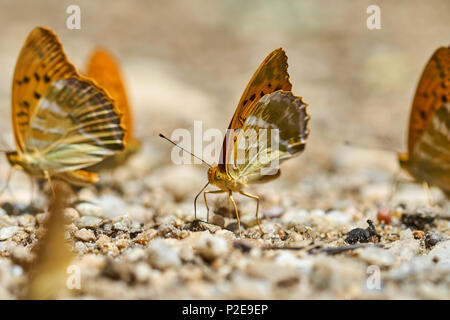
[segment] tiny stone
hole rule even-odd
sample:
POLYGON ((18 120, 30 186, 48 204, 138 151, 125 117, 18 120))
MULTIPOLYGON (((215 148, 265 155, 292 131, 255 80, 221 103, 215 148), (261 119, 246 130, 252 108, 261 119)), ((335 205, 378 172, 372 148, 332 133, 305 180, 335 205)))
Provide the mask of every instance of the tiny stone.
POLYGON ((82 202, 78 204, 77 204, 75 209, 82 215, 85 216, 90 216, 101 217, 104 215, 102 207, 100 207, 94 204, 87 202, 82 202))
POLYGON ((27 214, 20 216, 18 219, 19 226, 26 227, 34 227, 36 222, 36 220, 32 215, 27 214))
POLYGON ((442 240, 439 234, 432 232, 427 232, 426 236, 425 237, 425 242, 426 248, 430 248, 435 246, 436 244, 442 240))
POLYGON ((226 255, 228 251, 227 241, 223 238, 215 237, 210 234, 205 232, 200 237, 194 246, 194 248, 199 254, 201 256, 207 261, 211 261, 219 257, 226 255))
POLYGON ((19 231, 19 227, 15 226, 10 226, 12 227, 5 227, 0 229, 0 240, 6 240, 12 237, 15 233, 19 231))
POLYGON ((211 219, 210 218, 210 223, 215 224, 213 225, 221 226, 219 227, 224 228, 225 224, 225 219, 220 215, 213 215, 211 219))
POLYGON ((72 208, 66 208, 64 211, 64 216, 65 214, 66 218, 73 222, 79 219, 80 218, 80 214, 79 213, 76 209, 72 208))
POLYGON ((95 234, 90 230, 84 228, 75 232, 74 236, 78 239, 86 242, 93 241, 96 239, 95 234))
POLYGON ((179 257, 177 252, 162 239, 154 239, 150 244, 148 248, 149 260, 152 266, 158 269, 162 270, 173 267, 178 267, 181 265, 181 261, 179 257))
POLYGON ((378 222, 388 224, 392 221, 392 216, 393 214, 390 208, 385 207, 378 210, 377 217, 378 222))
POLYGON ((77 222, 78 227, 81 228, 96 228, 101 224, 102 220, 100 218, 92 216, 82 216, 77 222))
POLYGON ((158 233, 155 229, 148 229, 138 234, 133 240, 136 243, 143 245, 145 245, 155 238, 157 237, 158 233))
POLYGON ((120 238, 122 239, 118 239, 115 243, 116 246, 120 249, 124 249, 128 247, 129 245, 129 240, 124 238, 120 238))
POLYGON ((424 231, 420 230, 414 230, 413 233, 414 239, 423 239, 424 237, 424 231))
POLYGON ((86 253, 88 250, 87 246, 81 241, 77 241, 74 246, 76 251, 80 253, 86 253))
POLYGON ((147 255, 145 250, 139 247, 135 247, 127 250, 125 255, 126 257, 129 262, 136 262, 140 260, 143 260, 147 255))
POLYGON ((118 251, 117 247, 114 244, 111 240, 111 238, 105 235, 101 235, 96 242, 96 245, 105 253, 117 253, 118 251))
POLYGON ((36 215, 36 220, 39 224, 43 224, 47 218, 48 215, 45 213, 40 213, 36 215))

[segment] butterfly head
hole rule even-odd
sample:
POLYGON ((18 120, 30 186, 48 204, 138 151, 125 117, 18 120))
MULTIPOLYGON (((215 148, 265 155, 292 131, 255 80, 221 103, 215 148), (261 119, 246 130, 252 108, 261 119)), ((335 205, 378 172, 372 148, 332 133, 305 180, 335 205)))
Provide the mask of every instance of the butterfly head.
POLYGON ((20 165, 21 161, 21 157, 19 155, 16 151, 8 151, 10 152, 6 152, 6 156, 8 160, 11 165, 11 166, 15 166, 20 165))
POLYGON ((220 171, 218 167, 212 167, 208 169, 208 181, 213 184, 214 184, 219 181, 224 180, 220 171))
POLYGON ((230 181, 230 177, 217 166, 216 167, 212 167, 208 169, 208 182, 217 186, 223 190, 225 190, 229 189, 228 185, 230 181))
POLYGON ((409 154, 407 153, 399 153, 397 154, 399 163, 401 168, 409 172, 410 164, 409 154))

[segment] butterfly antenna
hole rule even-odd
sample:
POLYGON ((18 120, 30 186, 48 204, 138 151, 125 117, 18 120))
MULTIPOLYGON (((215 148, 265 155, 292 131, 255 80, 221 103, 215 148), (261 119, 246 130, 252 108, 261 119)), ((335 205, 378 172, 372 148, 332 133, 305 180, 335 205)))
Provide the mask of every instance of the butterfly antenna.
POLYGON ((208 182, 195 197, 194 200, 194 214, 195 220, 197 219, 196 216, 196 202, 201 193, 204 191, 209 184, 209 182, 208 182))
POLYGON ((161 133, 159 133, 159 136, 164 139, 168 141, 182 150, 188 153, 194 157, 200 160, 205 164, 212 168, 212 166, 201 158, 197 156, 191 152, 180 146, 167 137, 161 133))

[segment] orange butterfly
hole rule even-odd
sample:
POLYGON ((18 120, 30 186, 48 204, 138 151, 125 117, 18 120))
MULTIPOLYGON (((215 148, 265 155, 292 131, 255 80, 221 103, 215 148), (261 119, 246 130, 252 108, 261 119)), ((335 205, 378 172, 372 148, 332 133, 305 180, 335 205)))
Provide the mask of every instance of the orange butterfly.
POLYGON ((259 203, 259 197, 242 191, 248 184, 265 182, 278 178, 281 170, 272 166, 274 160, 277 164, 300 154, 304 150, 309 132, 307 125, 309 118, 306 110, 307 104, 303 102, 302 98, 294 95, 291 91, 292 87, 287 70, 287 57, 283 49, 279 48, 270 53, 261 64, 251 79, 240 100, 238 106, 230 123, 223 145, 219 165, 208 170, 208 182, 195 198, 194 203, 203 191, 209 219, 209 208, 206 197, 207 193, 227 193, 234 209, 240 231, 240 221, 237 207, 232 193, 236 192, 256 200, 256 220, 261 232, 263 232, 258 219, 259 203), (205 190, 210 183, 218 186, 218 190, 205 190))
POLYGON ((94 166, 89 168, 93 170, 113 168, 124 163, 130 156, 138 151, 140 147, 140 141, 134 138, 133 121, 126 93, 125 87, 118 64, 111 54, 103 49, 96 49, 92 54, 88 63, 86 74, 89 78, 93 79, 106 91, 107 91, 114 100, 119 110, 122 114, 122 118, 124 126, 127 130, 125 133, 124 140, 126 143, 126 150, 116 153, 113 157, 108 157, 94 166))
POLYGON ((417 181, 439 187, 450 200, 450 48, 442 47, 435 51, 424 69, 415 94, 409 122, 408 153, 399 153, 398 157, 401 167, 411 174, 417 181))
POLYGON ((7 152, 7 157, 12 166, 21 168, 31 175, 38 178, 59 178, 72 184, 81 186, 96 183, 99 179, 96 173, 86 171, 81 169, 91 166, 125 148, 124 136, 125 131, 120 112, 109 95, 93 81, 80 75, 68 60, 57 37, 49 28, 37 27, 31 31, 18 57, 13 80, 12 95, 12 120, 17 151, 7 152))

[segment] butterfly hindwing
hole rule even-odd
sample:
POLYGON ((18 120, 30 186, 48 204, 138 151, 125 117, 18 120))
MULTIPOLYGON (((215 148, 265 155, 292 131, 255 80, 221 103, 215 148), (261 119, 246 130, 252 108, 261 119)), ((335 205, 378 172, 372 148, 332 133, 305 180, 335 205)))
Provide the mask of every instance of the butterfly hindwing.
POLYGON ((298 155, 304 150, 309 132, 307 126, 309 118, 306 109, 306 105, 300 97, 295 96, 290 92, 279 91, 264 96, 257 101, 252 111, 248 116, 242 128, 236 132, 237 139, 232 144, 234 145, 231 160, 227 165, 227 171, 235 180, 244 177, 249 182, 255 182, 268 176, 278 175, 278 166, 281 162, 298 155))
POLYGON ((120 117, 114 107, 112 100, 107 97, 88 80, 69 78, 54 81, 49 89, 41 99, 31 119, 29 128, 24 137, 26 150, 31 154, 37 151, 42 169, 50 171, 69 171, 79 169, 97 163, 105 157, 124 148, 123 138, 124 132, 121 126, 120 117))
POLYGON ((450 103, 447 103, 438 109, 414 147, 412 155, 412 165, 411 170, 418 180, 426 181, 442 189, 446 194, 450 194, 450 103))

